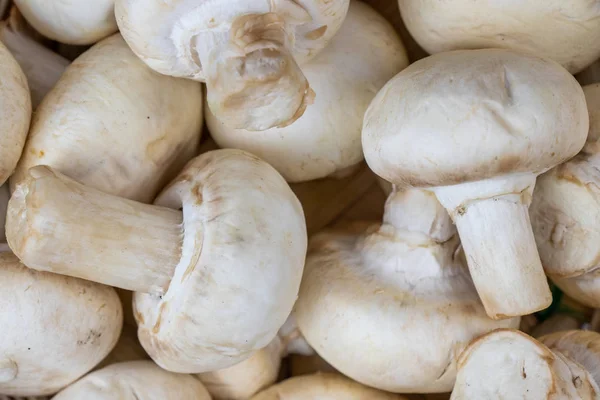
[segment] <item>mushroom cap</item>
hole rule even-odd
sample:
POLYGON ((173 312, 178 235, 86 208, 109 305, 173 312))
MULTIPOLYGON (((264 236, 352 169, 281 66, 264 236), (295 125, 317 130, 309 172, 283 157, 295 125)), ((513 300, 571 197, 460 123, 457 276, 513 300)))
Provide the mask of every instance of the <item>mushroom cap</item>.
POLYGON ((121 330, 123 315, 119 298, 112 288, 84 280, 28 269, 10 252, 1 252, 0 257, 0 326, 4 327, 0 340, 0 393, 17 396, 30 396, 51 394, 71 383, 89 371, 105 357, 116 344, 121 330))
POLYGON ((15 59, 4 44, 0 43, 0 75, 2 79, 0 87, 0 131, 2 135, 0 139, 0 184, 4 183, 14 171, 21 156, 26 139, 30 124, 32 109, 30 93, 26 77, 15 59))
POLYGON ((12 189, 26 177, 30 167, 41 164, 50 166, 81 183, 107 193, 143 202, 150 202, 161 188, 196 154, 202 127, 202 93, 200 84, 163 76, 151 70, 134 55, 120 35, 116 34, 98 43, 73 62, 37 108, 23 156, 11 180, 12 189))
POLYGON ((361 162, 363 158, 360 138, 363 116, 370 102, 381 87, 398 72, 409 64, 402 42, 391 25, 369 6, 361 2, 351 2, 344 24, 326 49, 304 66, 302 70, 316 94, 315 101, 300 118, 290 125, 258 132, 230 128, 217 119, 207 107, 206 121, 212 136, 220 147, 239 148, 253 153, 268 162, 278 170, 288 182, 298 182, 322 178, 361 162))
POLYGON ((411 34, 429 54, 458 49, 503 48, 518 50, 557 61, 572 73, 577 73, 600 57, 600 8, 595 1, 583 0, 555 0, 531 1, 497 0, 493 1, 447 0, 443 1, 433 0, 398 0, 403 20, 411 34))
POLYGON ((575 155, 584 144, 588 129, 587 109, 583 92, 576 80, 563 68, 555 62, 507 50, 497 49, 446 52, 434 55, 415 62, 387 83, 375 97, 365 115, 362 140, 366 161, 376 174, 397 185, 411 185, 419 187, 452 185, 468 181, 484 180, 499 175, 522 172, 541 173, 575 155))
POLYGON ((348 8, 349 0, 228 0, 224 1, 204 0, 171 0, 167 5, 164 1, 152 0, 117 0, 115 6, 117 21, 121 32, 135 54, 154 70, 167 75, 182 77, 204 81, 204 72, 194 48, 194 42, 201 39, 204 32, 228 30, 233 20, 239 16, 250 14, 281 13, 288 25, 292 53, 297 62, 301 64, 309 60, 325 47, 341 26, 348 8))
POLYGON ((137 399, 150 400, 210 400, 211 396, 200 381, 189 375, 177 374, 163 370, 151 361, 133 361, 114 364, 92 373, 58 393, 53 399, 58 400, 80 399, 99 400, 133 400, 137 399))
POLYGON ((38 31, 48 38, 64 43, 76 45, 92 44, 118 30, 114 14, 114 0, 70 0, 66 1, 44 0, 15 0, 16 5, 29 23, 38 31))
POLYGON ((600 308, 600 268, 596 267, 591 271, 578 276, 566 277, 551 277, 551 280, 565 293, 580 303, 589 307, 596 308, 600 308))
POLYGON ((290 313, 298 292, 304 265, 307 243, 305 222, 301 205, 283 178, 267 163, 245 151, 226 149, 205 153, 191 161, 174 181, 157 198, 154 204, 177 209, 183 207, 183 242, 182 255, 167 292, 161 297, 137 292, 134 296, 134 314, 139 325, 138 335, 144 348, 159 366, 174 372, 199 373, 228 367, 250 357, 253 352, 268 345, 290 313))
POLYGON ((317 373, 317 374, 301 376, 288 379, 267 389, 251 398, 251 400, 335 400, 343 399, 346 400, 361 400, 365 399, 374 400, 407 400, 404 396, 388 393, 375 389, 364 386, 341 375, 333 373, 317 373))
MULTIPOLYGON (((338 233, 315 235, 311 241, 300 292, 295 308, 298 324, 305 338, 318 354, 340 372, 363 384, 392 392, 417 393, 447 392, 451 390, 456 372, 456 358, 469 341, 481 334, 499 327, 518 327, 519 318, 495 321, 488 318, 476 292, 466 267, 453 258, 458 246, 457 236, 452 236, 442 245, 412 241, 418 232, 395 232, 391 225, 384 224, 378 230, 366 236, 338 233), (397 360, 418 360, 418 368, 413 364, 397 360)), ((441 224, 440 234, 446 230, 441 224)))
POLYGON ((459 369, 456 382, 451 399, 490 399, 494 398, 534 400, 541 399, 555 400, 562 399, 572 399, 593 400, 597 399, 598 387, 589 373, 581 366, 558 352, 553 352, 536 340, 519 331, 501 329, 476 338, 461 355, 459 361, 459 369))

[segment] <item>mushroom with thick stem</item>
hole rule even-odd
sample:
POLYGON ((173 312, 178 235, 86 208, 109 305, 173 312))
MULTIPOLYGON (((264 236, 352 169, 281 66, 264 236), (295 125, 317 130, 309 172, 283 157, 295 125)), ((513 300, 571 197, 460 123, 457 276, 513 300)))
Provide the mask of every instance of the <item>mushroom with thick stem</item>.
POLYGON ((190 375, 182 374, 177 374, 163 370, 151 361, 133 361, 113 364, 92 373, 66 388, 53 397, 53 400, 79 400, 83 399, 98 400, 132 399, 147 400, 211 400, 211 397, 202 383, 190 375))
POLYGON ((315 96, 300 67, 324 48, 342 25, 350 0, 175 0, 166 5, 161 0, 117 0, 115 10, 120 31, 135 53, 152 68, 164 74, 206 82, 208 104, 212 112, 224 123, 231 127, 259 130, 288 125, 300 117, 315 96))
POLYGON ((14 0, 21 13, 34 28, 48 38, 64 43, 81 45, 94 43, 112 34, 118 30, 114 14, 114 0, 71 0, 67 1, 59 0, 14 0))
POLYGON ((530 214, 533 230, 541 259, 545 272, 560 289, 576 300, 590 307, 600 308, 600 233, 597 228, 600 219, 600 83, 583 87, 589 111, 589 134, 583 150, 574 158, 556 167, 539 177, 534 191, 530 214))
POLYGON ((363 161, 363 154, 360 140, 363 116, 370 102, 382 86, 397 73, 408 65, 408 59, 401 41, 391 25, 370 7, 359 1, 353 1, 342 27, 324 51, 301 68, 316 93, 315 103, 296 121, 287 127, 273 128, 260 132, 251 132, 241 129, 233 129, 213 115, 207 107, 206 120, 211 135, 221 148, 239 148, 255 154, 271 164, 290 182, 299 182, 318 179, 333 175, 343 175, 363 161))
POLYGON ((384 222, 381 226, 373 226, 364 234, 346 230, 338 233, 322 234, 312 237, 299 296, 295 306, 295 314, 302 334, 315 351, 341 373, 363 384, 392 392, 411 393, 438 393, 450 391, 454 382, 457 356, 473 337, 500 327, 518 327, 519 318, 496 321, 488 318, 478 297, 460 252, 460 243, 449 216, 432 193, 420 190, 393 191, 386 203, 384 222), (397 360, 419 360, 418 368, 412 363, 397 360))
POLYGON ((83 280, 28 269, 9 251, 0 252, 0 326, 4 327, 0 340, 0 393, 13 396, 31 396, 52 394, 84 375, 103 359, 117 343, 122 325, 122 308, 118 297, 112 288, 83 280))
POLYGON ((460 356, 457 380, 451 398, 453 400, 506 399, 543 400, 576 399, 583 400, 596 400, 600 398, 600 389, 598 385, 600 358, 600 334, 586 331, 573 331, 559 332, 536 340, 521 332, 513 330, 497 330, 474 340, 460 356))
POLYGON ((508 50, 498 49, 456 51, 437 54, 416 62, 388 82, 371 103, 365 115, 362 141, 366 160, 373 171, 391 183, 426 188, 432 191, 450 214, 457 227, 473 280, 489 316, 496 319, 529 314, 547 307, 551 302, 551 295, 535 244, 528 211, 537 175, 574 156, 584 145, 588 130, 588 115, 583 91, 573 76, 555 62, 508 50))
POLYGON ((266 346, 275 336, 291 311, 298 292, 306 251, 306 228, 300 204, 286 182, 269 164, 246 152, 228 149, 208 152, 192 160, 151 205, 113 196, 83 185, 47 167, 33 167, 24 181, 18 185, 10 200, 7 218, 7 236, 10 247, 28 267, 82 278, 134 291, 134 312, 138 325, 138 336, 145 350, 162 367, 173 372, 198 373, 228 367, 249 357, 254 351, 266 346))
POLYGON ((14 175, 10 178, 11 188, 24 179, 29 168, 36 165, 48 165, 84 184, 111 194, 144 202, 151 202, 157 193, 197 152, 202 126, 202 93, 200 84, 161 75, 151 70, 134 55, 121 37, 117 34, 98 43, 72 63, 37 108, 26 145, 14 175))
POLYGON ((579 72, 600 57, 600 8, 597 2, 586 0, 565 0, 523 1, 506 0, 484 1, 460 0, 398 0, 402 18, 411 34, 424 49, 431 54, 452 50, 465 49, 500 48, 517 50, 556 61, 573 73, 579 72))
POLYGON ((291 378, 279 383, 252 397, 251 400, 302 400, 306 399, 337 400, 341 399, 348 400, 408 400, 403 396, 385 392, 372 388, 364 386, 341 375, 332 373, 319 373, 311 375, 307 375, 291 378))

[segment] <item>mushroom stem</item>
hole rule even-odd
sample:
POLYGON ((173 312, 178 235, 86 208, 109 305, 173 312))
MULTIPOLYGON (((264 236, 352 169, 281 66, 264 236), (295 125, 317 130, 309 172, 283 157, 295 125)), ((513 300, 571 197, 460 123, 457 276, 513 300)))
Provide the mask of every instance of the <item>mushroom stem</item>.
POLYGON ((534 174, 523 174, 438 188, 434 190, 439 200, 449 212, 455 222, 467 259, 468 266, 477 291, 484 305, 487 315, 494 319, 498 319, 529 314, 548 307, 552 299, 548 284, 540 260, 530 222, 528 209, 535 180, 534 174))
POLYGON ((284 19, 275 13, 245 15, 234 19, 229 32, 207 31, 197 36, 194 49, 199 63, 203 66, 207 88, 207 101, 213 114, 227 126, 256 131, 289 125, 301 116, 314 95, 304 75, 297 64, 288 45, 288 35, 285 29, 284 19))
POLYGON ((38 166, 30 169, 27 178, 18 185, 9 202, 7 217, 7 237, 9 245, 26 266, 33 269, 71 276, 130 290, 161 295, 168 287, 181 254, 181 245, 183 240, 181 211, 149 205, 107 194, 79 183, 45 166, 38 166))

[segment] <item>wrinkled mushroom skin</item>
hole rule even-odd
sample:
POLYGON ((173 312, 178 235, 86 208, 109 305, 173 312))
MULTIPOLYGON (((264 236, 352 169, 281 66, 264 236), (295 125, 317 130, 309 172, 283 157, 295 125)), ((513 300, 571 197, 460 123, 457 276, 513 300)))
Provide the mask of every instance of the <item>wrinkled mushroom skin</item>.
POLYGON ((315 103, 296 121, 287 127, 270 129, 260 132, 252 132, 241 129, 233 129, 221 122, 208 110, 206 116, 207 125, 212 136, 220 147, 240 148, 255 154, 271 164, 290 182, 301 182, 325 177, 360 163, 363 159, 360 137, 364 112, 379 89, 393 76, 409 64, 402 43, 390 24, 369 6, 359 1, 351 3, 347 16, 340 30, 324 51, 301 68, 316 94, 315 103))
POLYGON ((585 305, 596 308, 600 307, 600 234, 597 227, 600 222, 600 154, 600 84, 594 84, 583 87, 588 107, 590 124, 587 142, 581 152, 574 158, 556 167, 539 177, 536 185, 530 210, 532 225, 541 259, 546 273, 564 292, 585 305))
POLYGON ((396 185, 429 188, 448 211, 457 227, 475 285, 489 316, 496 319, 529 314, 547 307, 551 302, 551 296, 536 247, 528 210, 537 175, 574 156, 584 145, 589 123, 583 91, 573 76, 555 62, 508 50, 486 49, 455 51, 437 54, 415 62, 387 83, 373 100, 365 115, 362 139, 365 158, 371 169, 384 179, 396 185))
POLYGON ((71 383, 89 371, 109 353, 117 342, 121 329, 123 316, 119 298, 112 288, 87 281, 28 269, 11 252, 1 252, 0 257, 0 325, 4 328, 0 340, 0 392, 7 395, 30 396, 51 394, 71 383))
POLYGON ((167 2, 156 0, 117 0, 115 10, 120 30, 133 51, 152 68, 161 73, 206 82, 208 104, 213 113, 228 126, 256 131, 290 124, 302 115, 305 109, 312 101, 314 94, 299 66, 308 61, 324 48, 341 26, 348 8, 349 0, 276 0, 178 0, 167 2))
MULTIPOLYGON (((574 357, 560 345, 554 346, 556 335, 570 342, 573 337, 565 337, 565 332, 560 332, 549 338, 542 338, 540 342, 519 331, 502 329, 490 333, 474 340, 461 355, 456 383, 450 400, 501 399, 547 400, 596 400, 600 398, 600 390, 590 371, 578 359, 574 357)), ((590 351, 589 355, 597 370, 600 361, 598 355, 590 351)))
POLYGON ((495 0, 497 1, 471 0, 398 0, 402 17, 412 36, 430 54, 460 49, 503 48, 518 50, 542 57, 553 59, 572 73, 576 73, 582 70, 600 57, 600 7, 596 1, 582 0, 555 0, 533 1, 495 0))
POLYGON ((200 381, 189 375, 172 373, 162 369, 150 361, 134 361, 114 364, 92 373, 57 394, 53 400, 135 400, 211 400, 211 397, 200 381))
POLYGON ((92 44, 104 38, 117 31, 117 26, 114 14, 114 0, 20 0, 14 0, 23 15, 34 28, 48 38, 67 44, 80 45, 92 44))
POLYGON ((459 255, 459 241, 449 216, 432 193, 418 190, 408 190, 404 192, 393 192, 387 200, 383 226, 373 226, 365 235, 350 233, 323 233, 312 238, 300 292, 295 308, 298 324, 305 338, 320 356, 345 375, 366 385, 393 392, 414 393, 438 393, 450 391, 454 382, 457 357, 470 340, 481 334, 500 327, 518 327, 519 318, 497 321, 488 318, 474 288, 467 269, 459 255), (398 362, 398 360, 418 360, 418 367, 412 362, 398 362))
POLYGON ((202 127, 202 94, 200 84, 164 76, 152 71, 133 54, 121 37, 117 34, 100 42, 74 61, 66 70, 54 88, 50 91, 36 111, 25 149, 11 182, 12 190, 25 177, 29 168, 38 165, 48 165, 81 183, 111 194, 143 202, 150 202, 161 188, 196 154, 202 127))

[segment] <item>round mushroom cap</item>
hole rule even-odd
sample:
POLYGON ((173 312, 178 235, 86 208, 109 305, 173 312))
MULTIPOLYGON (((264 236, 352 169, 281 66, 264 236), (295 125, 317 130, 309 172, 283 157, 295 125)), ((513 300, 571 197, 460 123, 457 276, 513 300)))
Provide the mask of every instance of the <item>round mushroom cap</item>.
POLYGON ((362 161, 363 155, 360 138, 364 113, 379 89, 398 72, 408 65, 408 59, 400 38, 389 23, 369 6, 361 2, 351 2, 344 24, 326 49, 304 66, 302 70, 316 94, 315 101, 300 118, 290 125, 258 132, 230 128, 217 119, 207 107, 206 121, 212 136, 221 148, 239 148, 253 153, 268 162, 278 170, 288 182, 298 182, 322 178, 354 165, 362 161))
POLYGON ((32 396, 52 394, 84 375, 103 359, 116 344, 121 330, 123 317, 121 304, 113 288, 84 280, 28 269, 10 252, 1 252, 0 257, 0 326, 4 327, 0 340, 0 393, 15 396, 32 396))
POLYGON ((78 400, 82 399, 97 400, 192 400, 211 400, 211 397, 201 382, 190 375, 172 373, 162 369, 150 361, 133 361, 114 364, 92 373, 58 393, 52 400, 78 400))
POLYGON ((114 14, 114 6, 115 0, 70 0, 66 1, 48 0, 15 0, 16 5, 29 23, 39 32, 49 38, 66 44, 79 45, 92 44, 118 30, 114 14))
POLYGON ((253 352, 267 346, 274 338, 290 313, 298 293, 305 259, 307 243, 306 227, 301 205, 281 175, 267 163, 245 151, 226 149, 205 153, 191 161, 174 181, 157 198, 154 204, 183 210, 183 241, 182 254, 167 292, 162 297, 137 292, 134 296, 134 314, 138 323, 138 335, 145 350, 162 367, 173 372, 198 373, 229 367, 251 356, 253 352))
POLYGON ((400 186, 410 185, 418 187, 442 186, 487 179, 499 175, 523 172, 539 174, 575 155, 583 147, 588 131, 588 118, 584 94, 576 80, 563 68, 555 62, 507 50, 487 49, 448 52, 434 55, 413 63, 385 85, 373 100, 365 115, 362 140, 367 164, 381 177, 400 186))
POLYGON ((301 376, 288 379, 280 383, 275 385, 251 398, 251 400, 337 400, 343 399, 346 400, 407 400, 404 396, 388 393, 364 386, 345 377, 334 373, 317 373, 317 374, 301 376))
POLYGON ((21 156, 29 128, 32 110, 31 99, 27 80, 19 65, 7 48, 1 42, 0 45, 0 129, 1 135, 0 140, 0 184, 4 183, 14 171, 21 156))
POLYGON ((531 400, 570 399, 593 400, 597 399, 598 387, 589 373, 583 367, 559 352, 553 352, 541 343, 521 332, 514 330, 497 330, 474 340, 460 356, 458 375, 451 399, 517 399, 531 400))
POLYGON ((47 165, 83 184, 107 193, 143 202, 151 202, 161 188, 169 182, 197 152, 202 126, 202 90, 200 84, 161 75, 151 70, 134 55, 120 35, 116 34, 98 43, 75 60, 65 71, 55 86, 46 96, 36 111, 23 155, 11 180, 12 189, 26 177, 29 168, 38 165, 47 165))
POLYGON ((532 1, 499 0, 491 1, 454 0, 398 0, 403 20, 412 36, 429 54, 458 49, 502 48, 518 50, 542 57, 553 59, 562 65, 572 73, 577 73, 600 57, 600 8, 597 2, 586 0, 554 0, 532 1))

